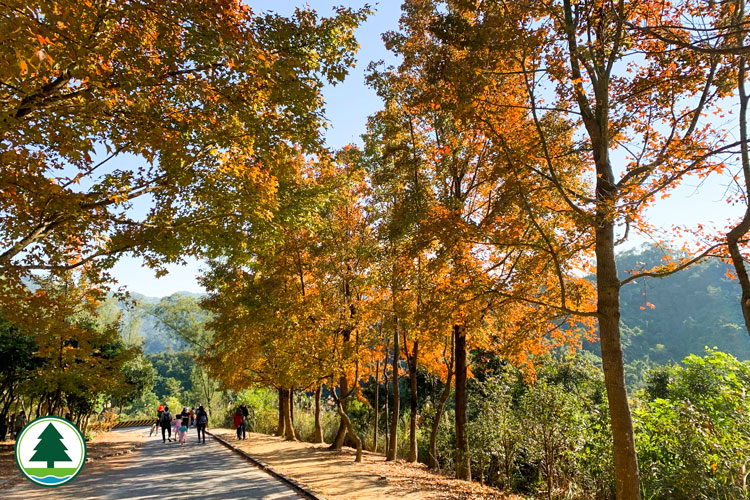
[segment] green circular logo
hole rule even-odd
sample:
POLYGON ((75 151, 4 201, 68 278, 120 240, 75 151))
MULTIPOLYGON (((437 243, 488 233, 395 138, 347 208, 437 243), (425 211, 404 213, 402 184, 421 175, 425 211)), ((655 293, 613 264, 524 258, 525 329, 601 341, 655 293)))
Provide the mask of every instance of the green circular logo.
POLYGON ((78 428, 71 422, 59 417, 49 416, 36 419, 27 424, 17 438, 15 449, 15 457, 18 467, 26 478, 36 484, 50 487, 59 486, 72 480, 82 470, 86 457, 86 446, 84 437, 78 428))

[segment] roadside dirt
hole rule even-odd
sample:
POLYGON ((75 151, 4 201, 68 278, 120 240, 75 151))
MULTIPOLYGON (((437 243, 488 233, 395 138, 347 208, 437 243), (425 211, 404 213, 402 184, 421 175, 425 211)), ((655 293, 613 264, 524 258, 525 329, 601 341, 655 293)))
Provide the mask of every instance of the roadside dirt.
POLYGON ((272 466, 280 472, 291 477, 330 500, 347 499, 369 500, 382 499, 423 500, 443 499, 460 500, 500 499, 505 500, 521 500, 522 497, 505 494, 496 489, 456 479, 447 475, 431 471, 423 464, 413 464, 400 460, 393 462, 384 462, 384 455, 365 452, 361 464, 354 463, 355 451, 347 448, 339 452, 327 451, 327 445, 285 441, 281 438, 262 434, 249 433, 245 441, 238 441, 233 429, 211 429, 214 433, 258 459, 272 466))

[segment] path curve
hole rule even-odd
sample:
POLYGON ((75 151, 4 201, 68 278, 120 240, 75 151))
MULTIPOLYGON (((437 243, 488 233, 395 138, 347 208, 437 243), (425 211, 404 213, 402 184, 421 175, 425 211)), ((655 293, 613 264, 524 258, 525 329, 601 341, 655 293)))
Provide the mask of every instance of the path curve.
POLYGON ((161 438, 148 437, 148 428, 131 428, 111 432, 144 434, 144 444, 139 449, 128 455, 87 463, 79 475, 71 482, 62 486, 53 488, 38 486, 26 480, 1 492, 2 500, 25 500, 43 498, 67 500, 100 499, 153 499, 176 498, 284 500, 298 500, 303 498, 287 485, 258 469, 208 436, 205 444, 197 442, 195 431, 192 427, 185 447, 175 443, 162 444, 161 438))

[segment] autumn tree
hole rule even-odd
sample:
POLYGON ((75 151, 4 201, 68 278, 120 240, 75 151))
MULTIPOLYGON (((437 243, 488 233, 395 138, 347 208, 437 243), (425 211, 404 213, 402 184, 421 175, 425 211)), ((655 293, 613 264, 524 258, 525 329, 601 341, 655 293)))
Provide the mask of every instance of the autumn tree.
POLYGON ((359 390, 359 380, 366 375, 360 355, 367 342, 368 330, 361 328, 369 309, 363 305, 368 295, 366 273, 369 262, 369 230, 362 194, 366 186, 356 150, 349 148, 333 158, 306 159, 298 155, 295 173, 280 191, 280 204, 272 219, 258 226, 242 247, 223 262, 216 262, 204 281, 211 294, 202 304, 215 315, 210 325, 216 331, 207 360, 217 371, 224 382, 236 387, 252 383, 272 385, 280 389, 280 411, 284 421, 278 428, 290 439, 295 438, 284 395, 296 388, 317 388, 326 380, 339 389, 334 395, 341 420, 340 431, 332 446, 341 447, 347 435, 356 446, 361 461, 361 438, 354 433, 346 411, 348 399, 359 390))
POLYGON ((0 209, 5 215, 0 222, 0 268, 8 281, 2 286, 24 292, 18 279, 36 270, 91 269, 90 277, 107 278, 96 270, 108 267, 124 251, 142 257, 154 268, 209 248, 215 256, 238 242, 274 208, 281 161, 300 150, 310 154, 320 148, 322 85, 343 80, 357 46, 352 33, 367 11, 338 8, 332 17, 318 17, 312 10, 298 10, 289 18, 267 13, 257 14, 239 0, 169 2, 45 1, 12 1, 4 3, 0 24, 6 40, 0 51, 0 163, 0 209))
MULTIPOLYGON (((736 187, 728 202, 744 204, 746 208, 739 221, 730 226, 723 238, 726 243, 726 255, 733 266, 741 289, 740 303, 746 328, 750 335, 750 280, 743 253, 750 228, 750 155, 748 151, 748 93, 746 85, 748 67, 747 56, 748 52, 749 22, 746 1, 711 2, 704 0, 688 0, 666 8, 648 10, 644 16, 630 27, 660 41, 672 50, 689 54, 694 64, 709 64, 713 71, 712 80, 707 82, 712 87, 712 92, 725 99, 726 105, 735 109, 737 116, 736 130, 739 141, 738 148, 726 162, 731 171, 733 183, 736 187), (680 17, 679 13, 686 10, 690 12, 690 17, 680 17)), ((714 239, 716 235, 698 235, 714 239)))
POLYGON ((18 300, 12 323, 18 328, 19 341, 24 335, 33 340, 35 361, 31 376, 21 383, 21 391, 36 402, 36 415, 62 415, 68 411, 80 428, 85 428, 99 398, 109 398, 120 401, 133 393, 134 386, 127 373, 126 366, 139 355, 140 347, 126 346, 120 337, 118 320, 100 316, 97 308, 105 296, 104 291, 88 282, 80 273, 68 271, 38 278, 34 281, 35 293, 18 300))
MULTIPOLYGON (((555 1, 535 2, 465 2, 416 0, 406 2, 401 34, 394 35, 393 43, 405 49, 405 65, 415 69, 441 93, 435 103, 456 103, 450 114, 468 121, 508 154, 508 162, 520 167, 514 174, 519 191, 518 207, 523 207, 559 276, 556 296, 540 297, 522 293, 501 293, 528 303, 538 302, 573 316, 597 318, 612 428, 618 499, 641 498, 631 419, 624 379, 619 329, 619 288, 643 275, 619 277, 613 256, 617 242, 626 240, 631 229, 648 232, 653 230, 642 217, 644 209, 690 174, 706 175, 722 166, 712 156, 731 147, 701 119, 718 99, 711 85, 716 68, 708 61, 665 49, 665 43, 629 27, 658 4, 654 2, 555 1), (573 306, 565 278, 568 268, 560 257, 567 254, 585 270, 585 259, 592 251, 595 257, 597 307, 573 306), (552 213, 567 219, 565 234, 544 225, 552 213), (555 209, 539 194, 554 193, 555 209), (525 143, 530 156, 515 156, 525 143)), ((664 276, 696 261, 692 257, 646 273, 653 276, 664 276)))
MULTIPOLYGON (((469 349, 485 347, 500 353, 517 363, 533 366, 533 356, 561 343, 578 342, 563 331, 559 320, 568 312, 565 307, 546 307, 545 302, 559 297, 557 289, 569 290, 569 304, 586 305, 588 285, 571 273, 581 262, 573 252, 561 252, 550 246, 548 233, 575 237, 579 230, 556 215, 537 214, 528 210, 529 199, 544 201, 549 207, 564 212, 563 199, 544 193, 544 186, 521 183, 529 155, 539 156, 534 145, 526 145, 520 112, 511 113, 495 123, 508 130, 510 140, 500 141, 461 115, 459 96, 435 82, 430 70, 438 71, 444 61, 458 56, 449 49, 430 46, 425 37, 426 3, 405 6, 407 13, 402 20, 403 33, 387 33, 385 42, 406 61, 398 68, 374 69, 369 79, 385 102, 385 108, 370 119, 369 147, 376 190, 383 206, 382 225, 390 231, 385 234, 400 245, 396 261, 403 260, 398 276, 400 287, 392 290, 396 303, 412 303, 410 316, 394 308, 397 320, 417 332, 411 352, 405 351, 410 373, 415 372, 417 347, 423 345, 434 363, 436 350, 445 352, 445 337, 452 339, 450 376, 456 371, 456 464, 458 477, 470 479, 468 443, 466 432, 466 382, 470 373, 467 356, 469 349)), ((581 182, 570 168, 564 172, 572 184, 581 182)), ((519 92, 507 94, 506 100, 519 99, 519 92)))

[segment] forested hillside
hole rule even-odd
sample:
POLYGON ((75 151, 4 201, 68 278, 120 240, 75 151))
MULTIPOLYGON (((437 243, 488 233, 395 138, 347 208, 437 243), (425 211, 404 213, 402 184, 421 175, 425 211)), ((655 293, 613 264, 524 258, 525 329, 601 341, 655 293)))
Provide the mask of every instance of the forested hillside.
MULTIPOLYGON (((690 354, 702 354, 706 345, 730 353, 743 360, 750 359, 750 339, 744 327, 739 302, 740 289, 738 283, 727 275, 729 266, 716 259, 711 259, 668 277, 660 279, 646 278, 622 287, 622 330, 626 361, 630 362, 645 358, 660 364, 669 361, 678 361, 690 354)), ((645 246, 639 249, 625 252, 619 255, 618 267, 623 278, 628 270, 649 268, 660 263, 664 253, 656 247, 645 246)))
MULTIPOLYGON (((739 304, 739 287, 736 281, 727 276, 728 265, 712 259, 663 279, 646 278, 624 286, 622 290, 622 321, 626 360, 630 362, 646 358, 655 363, 676 362, 691 354, 702 354, 706 345, 730 353, 743 360, 750 359, 750 337, 744 330, 739 304)), ((170 349, 178 351, 185 346, 158 326, 156 321, 147 306, 156 304, 161 299, 132 293, 139 307, 129 313, 136 324, 138 334, 144 340, 144 353, 156 353, 170 349)), ((660 262, 664 253, 653 245, 620 253, 618 261, 621 276, 627 276, 627 270, 652 267, 660 262)), ((598 344, 587 344, 584 348, 598 354, 598 344)), ((179 294, 199 298, 197 294, 179 291, 179 294)))

